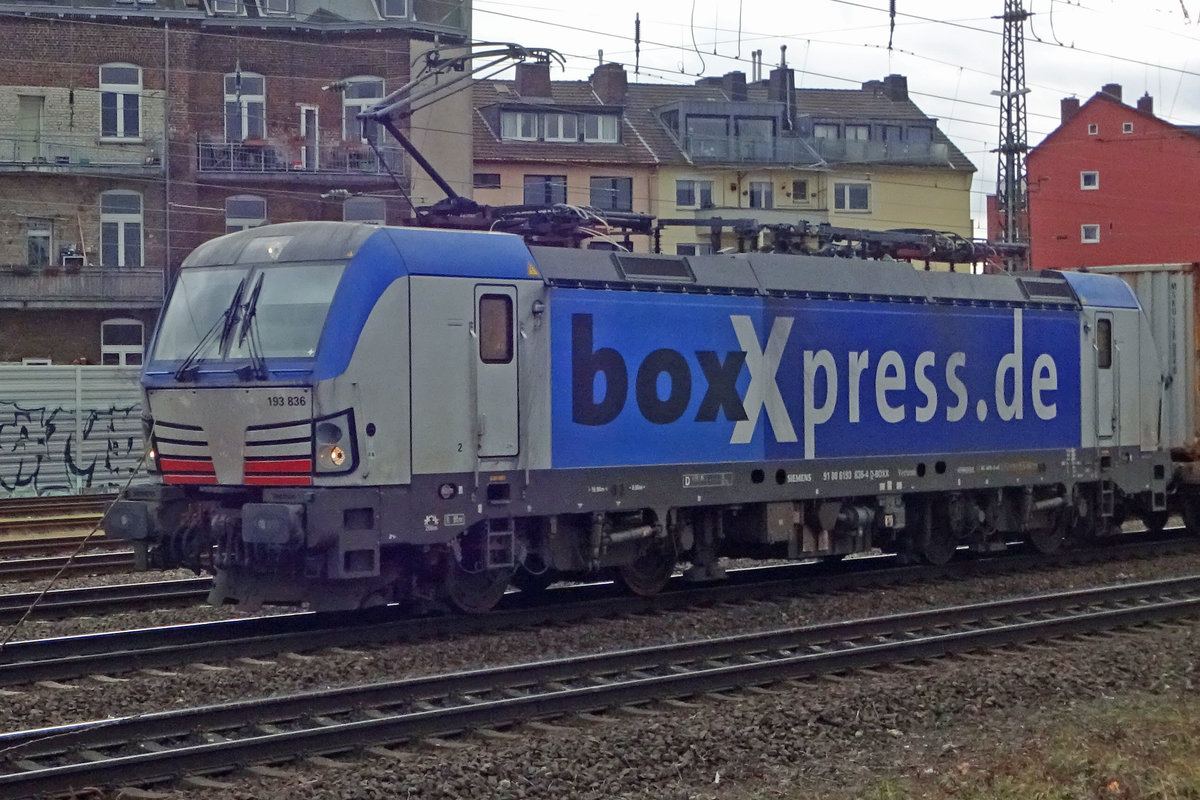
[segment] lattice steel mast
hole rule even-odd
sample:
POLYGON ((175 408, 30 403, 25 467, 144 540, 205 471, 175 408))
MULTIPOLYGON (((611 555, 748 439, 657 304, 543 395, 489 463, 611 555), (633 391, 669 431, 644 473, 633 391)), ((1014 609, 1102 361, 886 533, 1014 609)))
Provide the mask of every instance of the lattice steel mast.
MULTIPOLYGON (((1002 88, 992 93, 1000 97, 1000 144, 998 150, 997 189, 997 207, 1003 222, 1001 241, 1011 244, 1028 245, 1028 205, 1025 155, 1028 149, 1026 106, 1025 97, 1029 90, 1025 85, 1025 65, 1023 39, 1024 21, 1032 14, 1023 9, 1021 0, 1005 0, 1005 12, 999 19, 1003 19, 1003 49, 1001 73, 1002 88)), ((1009 270, 1025 266, 1026 258, 1010 258, 1006 264, 1009 270)))

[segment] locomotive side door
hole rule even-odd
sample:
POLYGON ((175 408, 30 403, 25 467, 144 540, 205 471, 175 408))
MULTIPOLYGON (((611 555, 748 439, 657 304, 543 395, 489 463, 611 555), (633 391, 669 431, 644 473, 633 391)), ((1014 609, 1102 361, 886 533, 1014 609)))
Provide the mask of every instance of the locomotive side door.
POLYGON ((472 332, 476 347, 474 356, 477 453, 478 457, 510 457, 518 455, 518 362, 516 328, 516 286, 479 284, 475 288, 475 318, 472 332))
POLYGON ((1118 416, 1114 355, 1113 314, 1106 312, 1100 312, 1095 315, 1094 333, 1096 402, 1096 421, 1098 442, 1101 446, 1114 444, 1115 427, 1114 422, 1118 416))

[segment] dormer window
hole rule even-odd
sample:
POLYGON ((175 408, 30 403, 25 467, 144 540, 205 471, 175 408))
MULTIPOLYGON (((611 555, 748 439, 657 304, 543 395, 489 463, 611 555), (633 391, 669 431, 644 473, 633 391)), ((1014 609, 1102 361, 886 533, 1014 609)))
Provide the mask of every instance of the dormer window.
POLYGON ((912 126, 908 128, 908 141, 913 144, 929 144, 932 140, 932 128, 925 126, 912 126))
POLYGON ((379 4, 380 14, 383 18, 406 18, 408 15, 407 0, 378 0, 379 4))
POLYGON ((578 121, 575 114, 548 113, 543 115, 544 140, 550 142, 573 142, 578 141, 578 121))
POLYGON ((537 113, 505 111, 501 115, 501 135, 502 139, 519 140, 537 140, 539 134, 538 117, 537 113))
POLYGON ((258 0, 260 10, 263 15, 290 15, 294 13, 294 0, 258 0))
POLYGON ((241 0, 210 0, 213 14, 232 15, 238 15, 243 12, 241 0))
POLYGON ((619 140, 619 116, 610 114, 584 114, 583 119, 583 141, 588 142, 597 142, 614 143, 619 140))
POLYGON ((851 124, 847 124, 845 128, 845 137, 847 141, 866 141, 870 139, 870 129, 868 125, 851 124))
POLYGON ((820 139, 836 139, 840 138, 840 126, 833 123, 817 123, 813 125, 813 138, 820 139))

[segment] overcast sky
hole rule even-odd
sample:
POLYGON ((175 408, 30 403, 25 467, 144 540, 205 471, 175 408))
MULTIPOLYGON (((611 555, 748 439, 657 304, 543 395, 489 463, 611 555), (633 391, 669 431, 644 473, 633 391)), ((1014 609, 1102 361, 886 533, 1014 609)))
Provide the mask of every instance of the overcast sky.
MULTIPOLYGON (((605 60, 626 63, 632 81, 685 83, 739 69, 751 76, 751 51, 763 50, 764 75, 780 61, 780 45, 787 45, 787 61, 796 71, 798 87, 845 88, 892 73, 906 74, 912 98, 978 167, 971 206, 980 231, 984 193, 994 193, 999 125, 999 99, 989 94, 1001 87, 1002 27, 1003 0, 896 0, 895 30, 889 33, 888 0, 803 0, 786 4, 765 0, 664 0, 645 3, 611 0, 582 4, 551 0, 474 0, 473 35, 477 40, 504 41, 557 49, 567 57, 566 72, 555 72, 555 78, 585 79, 597 63, 597 50, 603 50, 605 60), (634 17, 641 13, 639 74, 634 76, 634 17)), ((1024 10, 1034 13, 1024 25, 1029 143, 1032 148, 1058 125, 1060 98, 1076 95, 1086 102, 1104 83, 1121 83, 1125 102, 1132 105, 1146 92, 1153 96, 1157 115, 1176 124, 1200 124, 1200 0, 1024 0, 1024 10)))

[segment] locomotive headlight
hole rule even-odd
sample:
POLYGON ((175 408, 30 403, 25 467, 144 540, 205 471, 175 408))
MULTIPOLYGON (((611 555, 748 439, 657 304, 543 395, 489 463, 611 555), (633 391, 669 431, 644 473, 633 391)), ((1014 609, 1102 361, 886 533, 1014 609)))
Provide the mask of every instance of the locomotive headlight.
POLYGON ((332 474, 352 472, 357 465, 357 449, 353 413, 351 409, 342 412, 313 420, 313 438, 315 461, 315 472, 319 474, 332 474))

